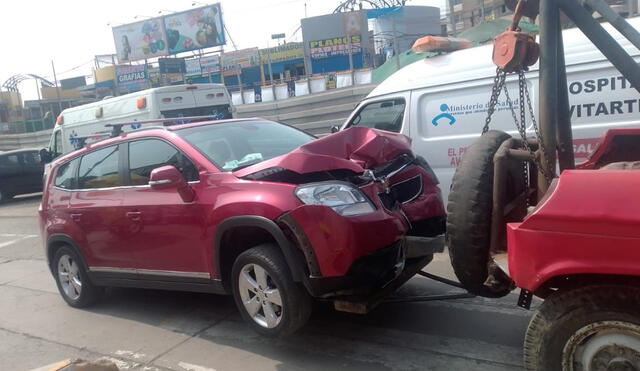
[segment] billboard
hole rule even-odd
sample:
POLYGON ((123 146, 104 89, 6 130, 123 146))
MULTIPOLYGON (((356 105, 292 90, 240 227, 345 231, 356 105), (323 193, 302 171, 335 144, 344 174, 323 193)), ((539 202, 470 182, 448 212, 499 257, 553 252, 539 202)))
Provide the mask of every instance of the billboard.
POLYGON ((215 55, 215 56, 204 57, 200 58, 200 62, 201 74, 203 75, 220 72, 220 60, 219 56, 215 55))
POLYGON ((223 74, 226 76, 240 73, 241 68, 248 68, 258 66, 260 62, 259 52, 257 47, 251 48, 234 51, 223 54, 223 74))
POLYGON ((185 60, 185 75, 188 76, 197 76, 202 74, 201 69, 200 60, 198 59, 188 59, 190 60, 185 60))
POLYGON ((220 3, 210 5, 182 12, 164 16, 164 26, 166 30, 167 41, 170 54, 174 54, 203 48, 217 46, 225 44, 225 38, 220 3))
MULTIPOLYGON (((327 39, 317 40, 309 42, 309 53, 311 58, 314 59, 326 58, 336 56, 349 55, 348 40, 346 36, 344 37, 339 37, 327 39)), ((351 46, 351 53, 354 54, 362 52, 361 38, 360 35, 350 36, 351 46)))
POLYGON ((131 66, 116 66, 116 76, 118 88, 119 91, 128 92, 132 92, 142 90, 148 87, 147 65, 133 65, 131 66))
POLYGON ((185 61, 183 58, 159 58, 158 61, 160 72, 161 74, 174 73, 183 74, 186 72, 185 61))
POLYGON ((115 43, 117 56, 120 63, 168 55, 169 51, 167 46, 165 30, 162 18, 153 18, 147 20, 125 25, 115 27, 112 29, 115 43))
POLYGON ((259 50, 261 63, 268 63, 269 60, 273 63, 296 59, 300 59, 304 58, 304 44, 301 42, 293 42, 274 47, 259 50))

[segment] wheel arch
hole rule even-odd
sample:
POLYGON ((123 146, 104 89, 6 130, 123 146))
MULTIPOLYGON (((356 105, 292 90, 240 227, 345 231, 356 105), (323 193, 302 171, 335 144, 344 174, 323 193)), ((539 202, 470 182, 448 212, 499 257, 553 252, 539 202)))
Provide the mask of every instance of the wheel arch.
POLYGON ((236 216, 225 219, 217 226, 215 236, 212 256, 217 278, 222 280, 226 287, 231 273, 231 269, 236 257, 243 252, 258 244, 271 242, 279 247, 284 256, 294 281, 298 282, 303 281, 305 272, 304 267, 304 260, 300 260, 300 254, 278 225, 270 219, 260 216, 236 216))
POLYGON ((568 291, 588 286, 601 285, 635 286, 640 288, 640 276, 615 274, 598 274, 586 273, 584 274, 566 274, 554 276, 546 280, 537 287, 534 292, 537 297, 545 298, 554 293, 568 291))
POLYGON ((85 259, 81 251, 78 247, 74 240, 68 235, 64 234, 53 234, 47 239, 46 252, 47 264, 49 267, 50 271, 52 271, 52 262, 57 250, 65 246, 73 249, 82 261, 85 272, 88 268, 85 259))

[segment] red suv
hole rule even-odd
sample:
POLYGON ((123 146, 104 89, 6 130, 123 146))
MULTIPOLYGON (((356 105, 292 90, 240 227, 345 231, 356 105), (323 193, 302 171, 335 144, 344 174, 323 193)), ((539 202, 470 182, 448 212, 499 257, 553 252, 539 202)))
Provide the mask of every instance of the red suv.
POLYGON ((133 287, 232 294, 243 317, 260 333, 271 336, 285 335, 301 327, 309 317, 312 297, 335 301, 336 309, 361 311, 386 292, 398 287, 426 265, 443 246, 444 210, 436 178, 425 160, 412 156, 409 139, 401 135, 357 127, 319 139, 289 126, 261 119, 242 119, 139 129, 92 145, 55 160, 46 169, 44 193, 39 213, 49 266, 64 300, 71 306, 80 307, 93 303, 107 286, 133 287))

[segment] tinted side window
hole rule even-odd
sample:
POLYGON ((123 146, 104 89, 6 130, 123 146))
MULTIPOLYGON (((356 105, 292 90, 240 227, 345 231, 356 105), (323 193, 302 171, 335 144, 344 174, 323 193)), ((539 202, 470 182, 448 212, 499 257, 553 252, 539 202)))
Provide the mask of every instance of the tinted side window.
POLYGON ((75 159, 62 165, 57 169, 54 185, 57 187, 65 189, 75 189, 76 172, 77 166, 79 159, 75 159))
POLYGON ((405 105, 404 99, 399 99, 395 99, 371 103, 364 106, 352 120, 349 126, 359 126, 395 132, 400 132, 404 115, 405 105))
POLYGON ((0 156, 0 166, 6 168, 17 168, 19 165, 19 160, 17 154, 12 154, 14 155, 8 155, 0 156))
POLYGON ((118 170, 118 146, 111 146, 90 153, 82 157, 80 165, 78 180, 78 188, 83 189, 113 187, 120 186, 118 170))
POLYGON ((32 151, 34 152, 23 152, 22 157, 24 165, 29 166, 35 166, 40 164, 41 163, 40 158, 40 156, 38 152, 32 151))
POLYGON ((148 139, 129 143, 129 172, 131 185, 147 185, 148 183, 151 171, 159 167, 170 165, 176 167, 185 177, 189 181, 198 181, 198 173, 194 165, 181 153, 172 146, 162 140, 148 139))

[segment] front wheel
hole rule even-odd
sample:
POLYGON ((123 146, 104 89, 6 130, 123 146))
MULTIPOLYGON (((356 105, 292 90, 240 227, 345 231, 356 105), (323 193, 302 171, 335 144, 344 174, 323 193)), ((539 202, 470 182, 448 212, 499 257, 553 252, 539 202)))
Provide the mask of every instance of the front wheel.
POLYGON ((234 263, 232 273, 232 284, 234 298, 243 318, 260 334, 271 337, 280 337, 293 333, 304 325, 310 316, 311 308, 311 298, 301 285, 293 281, 290 271, 282 254, 277 245, 265 244, 250 249, 240 254, 234 263))
POLYGON ((636 287, 607 285, 585 287, 555 294, 547 298, 533 317, 526 332, 524 347, 524 360, 526 371, 579 371, 640 370, 640 288, 636 287))

